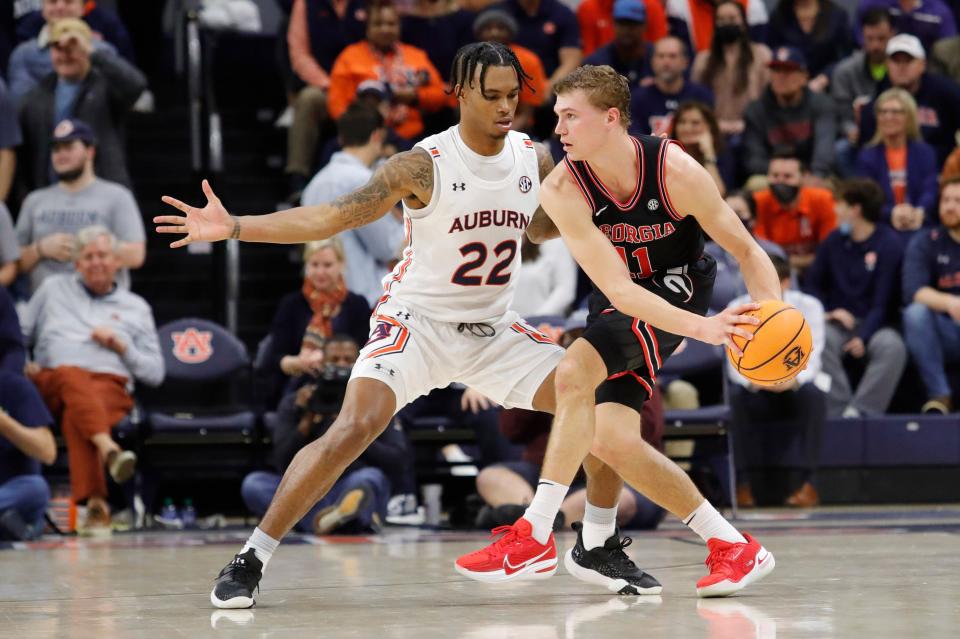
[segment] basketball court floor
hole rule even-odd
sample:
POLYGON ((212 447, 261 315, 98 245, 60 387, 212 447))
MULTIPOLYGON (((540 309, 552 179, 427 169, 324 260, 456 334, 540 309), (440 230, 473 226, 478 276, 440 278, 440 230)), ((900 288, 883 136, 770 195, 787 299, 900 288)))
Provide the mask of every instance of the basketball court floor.
MULTIPOLYGON (((428 638, 489 639, 500 638, 547 639, 654 637, 726 639, 923 637, 960 637, 960 505, 918 508, 821 509, 805 513, 770 510, 750 512, 738 526, 757 535, 776 556, 777 568, 766 580, 729 599, 698 600, 693 584, 704 572, 705 547, 677 522, 669 521, 656 532, 634 534, 630 554, 664 584, 664 594, 654 597, 618 597, 578 581, 562 572, 547 581, 511 583, 496 587, 469 581, 452 571, 455 557, 484 543, 485 535, 392 528, 381 536, 368 538, 291 537, 273 557, 253 610, 216 611, 207 599, 215 575, 242 543, 247 531, 117 534, 107 541, 49 538, 39 543, 8 545, 0 554, 0 637, 27 639, 55 637, 102 638, 301 637, 399 639, 428 638)), ((573 543, 572 533, 558 538, 564 550, 573 543)))

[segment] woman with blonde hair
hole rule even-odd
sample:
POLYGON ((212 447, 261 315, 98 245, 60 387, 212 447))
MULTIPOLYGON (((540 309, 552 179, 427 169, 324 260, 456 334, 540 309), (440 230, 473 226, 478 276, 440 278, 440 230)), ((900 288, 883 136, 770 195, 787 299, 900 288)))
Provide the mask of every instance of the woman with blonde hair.
POLYGON ((859 176, 874 179, 881 187, 886 198, 881 221, 891 224, 897 231, 909 232, 933 223, 938 193, 936 151, 921 139, 918 123, 916 102, 908 92, 899 88, 891 88, 880 94, 874 103, 877 126, 876 134, 860 152, 857 161, 856 172, 859 176))
POLYGON ((274 316, 270 332, 270 343, 265 365, 277 382, 276 392, 280 390, 288 379, 318 372, 322 365, 322 349, 324 341, 336 334, 349 335, 361 346, 366 341, 371 310, 364 297, 347 290, 343 275, 345 259, 343 245, 338 238, 306 243, 303 250, 304 280, 300 289, 285 296, 281 301, 274 316))

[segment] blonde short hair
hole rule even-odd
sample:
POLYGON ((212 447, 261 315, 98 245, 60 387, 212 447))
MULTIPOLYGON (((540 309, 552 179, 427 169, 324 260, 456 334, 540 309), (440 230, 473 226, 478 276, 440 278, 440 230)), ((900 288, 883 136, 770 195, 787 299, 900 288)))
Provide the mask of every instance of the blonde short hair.
POLYGON ((608 65, 585 65, 577 68, 563 78, 554 86, 553 91, 557 96, 580 89, 584 92, 590 104, 603 111, 613 108, 617 108, 620 114, 620 122, 624 129, 628 128, 631 122, 630 113, 630 90, 628 80, 608 65))
MULTIPOLYGON (((904 89, 895 87, 887 90, 880 94, 876 99, 873 106, 875 113, 879 118, 878 111, 883 103, 891 101, 898 101, 905 111, 906 119, 906 136, 908 140, 917 140, 921 139, 917 115, 917 107, 916 102, 912 95, 904 89)), ((878 127, 876 132, 870 142, 872 144, 882 144, 883 138, 878 127)))
POLYGON ((303 262, 306 263, 313 255, 322 250, 328 248, 333 250, 338 262, 345 263, 345 253, 342 241, 338 238, 334 237, 329 239, 308 242, 304 246, 302 256, 303 262))

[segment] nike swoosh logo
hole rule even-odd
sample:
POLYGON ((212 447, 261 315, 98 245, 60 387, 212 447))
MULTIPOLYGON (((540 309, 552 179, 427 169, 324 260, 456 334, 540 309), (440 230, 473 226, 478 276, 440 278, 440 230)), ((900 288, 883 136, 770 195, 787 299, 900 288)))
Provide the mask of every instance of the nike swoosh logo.
POLYGON ((596 211, 594 215, 596 216, 600 215, 603 211, 607 209, 609 205, 606 205, 600 209, 597 211, 596 211))
POLYGON ((758 555, 756 562, 758 566, 762 564, 769 556, 769 552, 763 550, 764 554, 762 556, 758 555))
POLYGON ((547 548, 544 552, 537 556, 527 560, 515 566, 510 563, 509 559, 509 555, 506 555, 504 559, 504 569, 506 574, 509 575, 528 566, 549 553, 551 549, 547 548))

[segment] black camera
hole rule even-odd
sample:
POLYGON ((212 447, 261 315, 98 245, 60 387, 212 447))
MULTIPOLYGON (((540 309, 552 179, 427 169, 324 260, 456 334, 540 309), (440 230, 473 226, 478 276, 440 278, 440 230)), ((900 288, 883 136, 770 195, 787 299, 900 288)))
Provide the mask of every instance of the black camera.
POLYGON ((339 413, 345 394, 347 385, 353 367, 328 364, 315 377, 316 389, 307 402, 307 410, 313 413, 327 415, 339 413))

